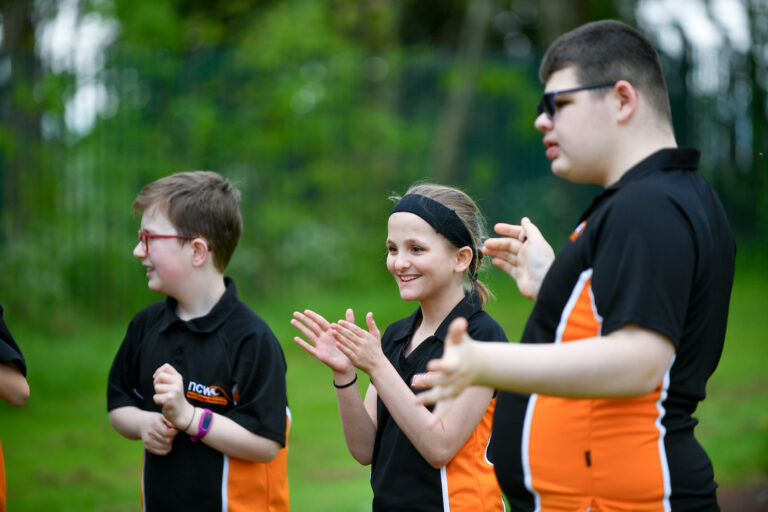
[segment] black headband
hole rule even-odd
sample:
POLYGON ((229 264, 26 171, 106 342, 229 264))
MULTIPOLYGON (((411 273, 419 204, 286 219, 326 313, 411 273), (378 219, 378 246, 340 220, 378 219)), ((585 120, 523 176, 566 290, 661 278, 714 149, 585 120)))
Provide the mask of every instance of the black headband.
POLYGON ((428 197, 416 194, 407 194, 396 204, 390 214, 398 212, 407 212, 415 214, 431 225, 437 233, 442 235, 458 248, 469 246, 473 252, 473 259, 477 256, 473 241, 469 231, 464 223, 453 210, 440 203, 428 197))

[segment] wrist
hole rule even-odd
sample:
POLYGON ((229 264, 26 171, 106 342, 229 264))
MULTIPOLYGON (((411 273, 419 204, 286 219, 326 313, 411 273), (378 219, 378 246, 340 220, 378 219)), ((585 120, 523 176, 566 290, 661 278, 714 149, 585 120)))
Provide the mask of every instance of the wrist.
POLYGON ((352 378, 344 378, 343 380, 339 380, 335 375, 333 380, 333 384, 336 389, 342 389, 350 387, 354 385, 357 381, 357 374, 355 371, 352 378))
POLYGON ((177 426, 177 429, 183 432, 187 433, 190 428, 193 424, 195 419, 197 408, 195 407, 191 407, 191 412, 189 416, 189 420, 185 422, 182 423, 183 427, 183 428, 177 426))
POLYGON ((198 425, 195 434, 190 436, 192 442, 196 442, 203 439, 209 432, 211 428, 213 421, 213 412, 209 409, 205 408, 202 411, 198 425))

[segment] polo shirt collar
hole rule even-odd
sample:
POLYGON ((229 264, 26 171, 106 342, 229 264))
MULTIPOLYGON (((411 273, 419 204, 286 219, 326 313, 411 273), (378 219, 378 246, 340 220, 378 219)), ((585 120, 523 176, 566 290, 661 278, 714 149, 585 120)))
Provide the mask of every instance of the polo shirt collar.
POLYGON ((236 308, 239 302, 236 287, 234 281, 228 277, 224 277, 225 288, 225 292, 209 313, 204 316, 185 321, 179 318, 176 312, 178 304, 177 300, 171 297, 167 297, 165 303, 165 308, 160 324, 160 332, 165 331, 175 324, 178 323, 185 325, 191 332, 202 333, 210 333, 217 329, 232 313, 236 308))
MULTIPOLYGON (((440 325, 433 336, 443 342, 447 334, 448 328, 453 320, 457 318, 462 317, 469 319, 475 314, 482 309, 479 296, 475 290, 465 294, 462 300, 457 304, 440 325)), ((421 309, 419 306, 408 319, 409 321, 403 322, 397 326, 392 338, 395 343, 399 343, 408 342, 420 321, 422 317, 421 309)))
POLYGON ((579 221, 586 219, 598 204, 615 193, 620 189, 650 174, 661 171, 680 170, 697 171, 700 154, 699 150, 692 148, 664 148, 650 155, 629 169, 617 182, 606 188, 594 198, 592 205, 584 212, 579 221))
POLYGON ((617 189, 639 179, 648 174, 660 170, 664 171, 675 170, 680 170, 697 171, 700 153, 696 148, 666 148, 658 151, 652 154, 628 170, 617 182, 605 190, 617 189))

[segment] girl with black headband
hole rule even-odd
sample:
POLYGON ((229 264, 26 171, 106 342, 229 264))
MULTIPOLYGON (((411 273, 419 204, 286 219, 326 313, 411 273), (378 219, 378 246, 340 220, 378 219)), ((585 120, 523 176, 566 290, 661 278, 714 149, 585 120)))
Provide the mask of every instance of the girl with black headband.
POLYGON ((488 340, 506 339, 503 329, 483 310, 489 295, 488 289, 477 278, 482 256, 478 248, 485 234, 482 216, 474 202, 459 189, 423 183, 412 188, 397 203, 389 217, 387 245, 387 267, 396 280, 402 300, 419 301, 419 307, 413 314, 390 325, 381 337, 371 312, 366 315, 367 331, 355 325, 353 310, 347 310, 345 319, 332 324, 313 311, 297 312, 291 322, 310 342, 296 336, 295 341, 333 370, 342 424, 348 449, 359 463, 372 466, 373 511, 503 511, 504 505, 492 466, 485 457, 495 403, 494 390, 480 387, 469 388, 457 398, 451 414, 439 420, 435 419, 430 408, 419 405, 410 384, 414 375, 425 371, 428 360, 441 355, 448 326, 456 317, 467 318, 473 338, 488 340), (358 391, 355 367, 367 373, 371 381, 363 401, 358 391))

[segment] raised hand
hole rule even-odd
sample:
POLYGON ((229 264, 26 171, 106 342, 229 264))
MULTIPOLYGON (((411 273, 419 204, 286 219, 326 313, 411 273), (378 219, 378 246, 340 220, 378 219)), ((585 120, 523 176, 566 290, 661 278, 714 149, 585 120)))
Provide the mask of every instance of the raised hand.
POLYGON ((167 363, 156 370, 153 376, 155 393, 153 398, 154 402, 162 407, 162 416, 178 430, 183 430, 189 423, 194 414, 194 408, 186 399, 184 393, 183 377, 174 367, 167 363))
POLYGON ((354 324, 354 312, 348 308, 347 313, 347 320, 341 320, 332 326, 337 346, 354 365, 369 374, 372 368, 377 364, 387 361, 381 347, 381 336, 371 312, 366 315, 367 331, 354 324))
MULTIPOLYGON (((346 355, 336 347, 337 342, 331 329, 331 325, 325 318, 311 310, 305 310, 303 314, 295 311, 290 324, 297 328, 307 338, 308 342, 298 336, 294 337, 294 341, 319 360, 336 372, 345 373, 352 369, 352 364, 346 355)), ((354 316, 350 317, 351 310, 347 311, 347 316, 354 323, 354 316)))
POLYGON ((494 226, 494 231, 504 238, 491 238, 485 241, 482 252, 492 258, 492 264, 510 275, 514 279, 522 295, 535 301, 537 297, 542 282, 554 258, 554 252, 552 248, 546 241, 536 226, 527 217, 522 219, 521 225, 515 225, 500 223, 494 226))

